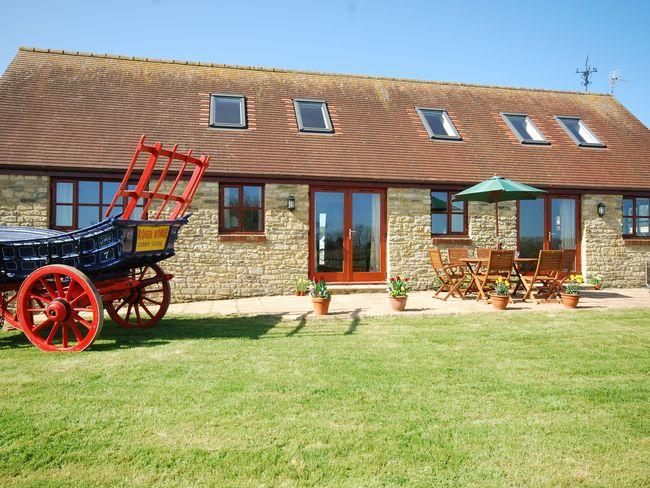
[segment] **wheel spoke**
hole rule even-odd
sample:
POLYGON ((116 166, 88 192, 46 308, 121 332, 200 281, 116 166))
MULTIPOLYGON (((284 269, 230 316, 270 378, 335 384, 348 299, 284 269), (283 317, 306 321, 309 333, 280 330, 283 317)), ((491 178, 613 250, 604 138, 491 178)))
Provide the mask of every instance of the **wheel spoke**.
POLYGON ((32 292, 30 292, 28 296, 30 296, 28 297, 35 300, 42 306, 45 304, 50 304, 52 300, 48 298, 41 295, 38 295, 32 292))
POLYGON ((63 322, 62 325, 62 347, 67 349, 68 345, 68 334, 69 334, 67 322, 63 322))
POLYGON ((146 294, 159 293, 165 291, 161 288, 159 289, 145 289, 141 290, 141 293, 146 294))
POLYGON ((115 308, 115 312, 117 313, 121 309, 128 303, 126 300, 123 300, 118 307, 115 308))
POLYGON ((137 319, 137 323, 140 324, 142 323, 142 319, 141 318, 138 304, 136 303, 134 306, 136 317, 137 319))
POLYGON ((54 324, 47 337, 45 342, 48 344, 52 344, 52 342, 59 328, 60 324, 60 322, 54 322, 54 324))
POLYGON ((41 278, 39 278, 39 282, 50 296, 53 299, 57 297, 57 295, 53 288, 50 285, 45 279, 41 278))
POLYGON ((59 297, 63 297, 64 295, 64 291, 60 276, 60 275, 55 273, 53 276, 56 289, 56 291, 59 297))
POLYGON ((73 311, 72 316, 72 318, 85 327, 90 330, 94 329, 94 325, 83 318, 75 311, 73 311))
POLYGON ((72 330, 78 343, 80 343, 84 340, 76 324, 71 320, 69 323, 70 327, 72 330))
POLYGON ((130 317, 132 307, 132 303, 131 305, 130 303, 127 309, 126 315, 124 319, 127 323, 128 322, 130 317))
POLYGON ((52 319, 48 318, 47 319, 40 323, 41 324, 35 325, 32 329, 32 331, 35 332, 41 329, 46 327, 52 323, 53 322, 52 319))
POLYGON ((76 284, 76 281, 71 279, 67 289, 66 291, 65 298, 67 300, 69 300, 73 290, 76 284))
POLYGON ((143 296, 142 299, 157 305, 160 306, 162 306, 162 302, 159 302, 151 299, 145 296, 143 296))
POLYGON ((147 314, 152 318, 154 318, 154 315, 145 304, 143 300, 140 304, 147 314))
POLYGON ((88 296, 86 292, 83 293, 79 295, 69 302, 69 304, 72 308, 78 302, 79 302, 82 297, 86 297, 88 296))

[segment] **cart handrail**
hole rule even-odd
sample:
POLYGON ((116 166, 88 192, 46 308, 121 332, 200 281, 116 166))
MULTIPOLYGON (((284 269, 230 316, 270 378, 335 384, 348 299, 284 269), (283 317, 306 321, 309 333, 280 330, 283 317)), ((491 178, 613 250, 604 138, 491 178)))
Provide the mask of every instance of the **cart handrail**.
POLYGON ((164 220, 175 220, 186 213, 210 161, 210 156, 193 157, 191 148, 187 153, 179 152, 177 143, 171 150, 163 148, 160 142, 150 145, 145 144, 146 135, 142 134, 128 168, 112 201, 105 214, 107 218, 120 198, 127 199, 121 218, 128 220, 140 201, 144 202, 142 208, 142 214, 146 215, 149 211, 155 212, 155 216, 147 220, 159 220, 170 201, 176 202, 169 215, 164 217, 164 220), (149 156, 135 188, 129 189, 128 185, 141 153, 148 153, 149 156), (148 189, 160 157, 166 158, 166 162, 159 175, 152 191, 148 189), (183 179, 185 171, 189 166, 193 168, 189 180, 180 195, 174 193, 183 179), (169 191, 162 191, 161 187, 164 181, 173 177, 173 181, 169 191), (160 202, 157 210, 151 207, 155 200, 160 202), (171 167, 175 162, 180 166, 179 170, 171 167))

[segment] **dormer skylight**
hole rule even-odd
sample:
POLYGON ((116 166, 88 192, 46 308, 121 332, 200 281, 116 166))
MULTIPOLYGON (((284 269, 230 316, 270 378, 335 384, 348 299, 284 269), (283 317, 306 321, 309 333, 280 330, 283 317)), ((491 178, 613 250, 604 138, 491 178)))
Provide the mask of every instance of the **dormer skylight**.
POLYGON ((582 120, 580 117, 562 116, 555 116, 555 118, 561 126, 578 146, 582 146, 601 147, 605 147, 605 145, 588 127, 582 120))
POLYGON ((550 143, 539 130, 532 121, 530 117, 526 114, 506 113, 501 113, 502 116, 509 127, 522 144, 550 144, 550 143))
POLYGON ((461 138, 449 116, 446 110, 441 109, 423 108, 415 108, 428 134, 431 139, 445 139, 460 140, 461 138))
POLYGON ((296 117, 300 132, 320 132, 329 133, 333 132, 333 128, 329 114, 327 103, 321 100, 298 99, 294 99, 294 105, 296 117))
POLYGON ((246 127, 246 117, 245 98, 243 95, 221 94, 212 94, 210 105, 210 126, 213 127, 242 129, 246 127))

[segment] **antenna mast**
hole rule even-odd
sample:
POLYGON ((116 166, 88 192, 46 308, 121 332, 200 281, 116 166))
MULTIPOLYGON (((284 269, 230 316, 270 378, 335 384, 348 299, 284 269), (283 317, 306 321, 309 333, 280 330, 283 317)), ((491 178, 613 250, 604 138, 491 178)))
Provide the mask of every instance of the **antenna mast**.
POLYGON ((623 81, 624 82, 628 82, 628 80, 625 80, 620 77, 620 69, 618 69, 611 72, 610 72, 609 76, 611 91, 611 95, 614 95, 614 92, 615 88, 619 82, 623 81))
POLYGON ((598 72, 597 67, 592 67, 589 63, 589 56, 587 56, 585 63, 584 70, 576 69, 576 74, 580 74, 583 80, 581 84, 585 87, 585 91, 589 92, 588 91, 588 87, 591 83, 590 78, 592 74, 598 72))

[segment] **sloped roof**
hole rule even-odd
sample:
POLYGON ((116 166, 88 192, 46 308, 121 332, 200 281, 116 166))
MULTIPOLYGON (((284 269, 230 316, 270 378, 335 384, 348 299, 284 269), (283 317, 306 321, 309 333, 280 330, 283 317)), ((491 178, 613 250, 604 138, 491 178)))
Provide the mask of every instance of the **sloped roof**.
POLYGON ((195 152, 212 155, 212 175, 252 176, 424 183, 473 183, 497 174, 534 185, 582 188, 623 189, 650 189, 650 131, 614 98, 608 95, 319 73, 158 60, 21 48, 0 81, 0 167, 123 170, 141 133, 147 133, 149 139, 193 148, 195 152), (247 95, 248 130, 209 129, 209 94, 215 92, 247 95), (298 132, 292 98, 327 99, 335 134, 307 134, 298 132), (430 140, 414 107, 446 108, 463 141, 430 140), (500 117, 501 112, 528 113, 551 144, 547 146, 522 145, 500 117), (554 115, 580 116, 607 147, 585 148, 576 145, 554 119, 554 115))

